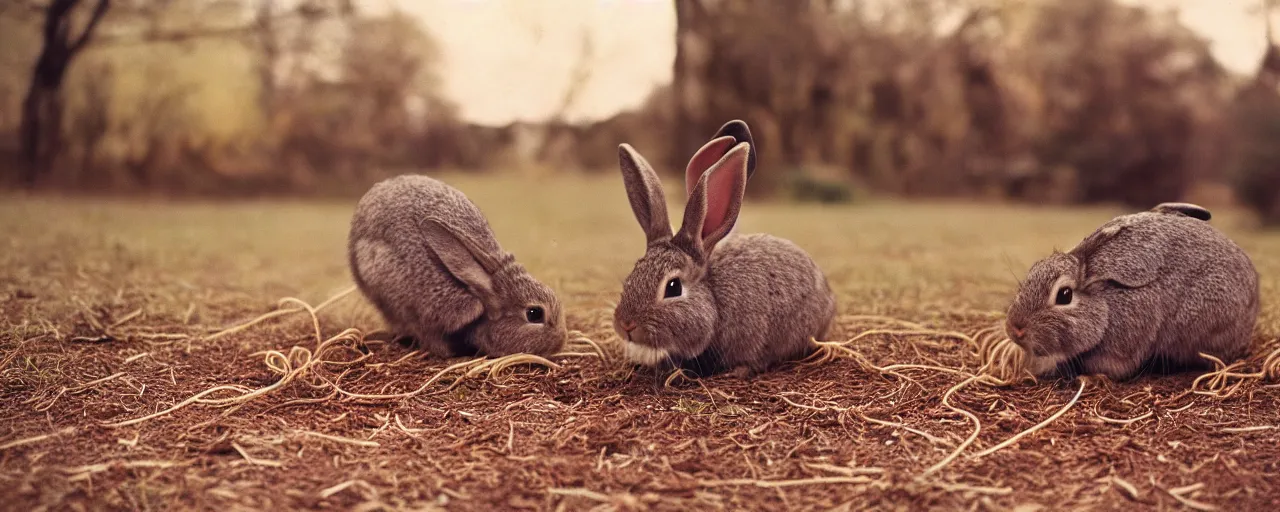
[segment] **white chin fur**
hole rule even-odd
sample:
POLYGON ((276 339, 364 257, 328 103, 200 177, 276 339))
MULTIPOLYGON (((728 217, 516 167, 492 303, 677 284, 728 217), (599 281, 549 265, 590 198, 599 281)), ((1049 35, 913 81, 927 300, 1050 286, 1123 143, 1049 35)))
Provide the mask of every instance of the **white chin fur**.
POLYGON ((626 342, 625 347, 625 355, 628 360, 641 365, 652 367, 656 366, 661 362, 668 358, 668 353, 666 350, 658 349, 641 345, 631 342, 626 342))
POLYGON ((1065 362, 1068 358, 1064 356, 1060 356, 1042 357, 1033 355, 1028 352, 1024 352, 1025 356, 1024 363, 1024 368, 1037 377, 1046 375, 1055 369, 1059 363, 1065 362))

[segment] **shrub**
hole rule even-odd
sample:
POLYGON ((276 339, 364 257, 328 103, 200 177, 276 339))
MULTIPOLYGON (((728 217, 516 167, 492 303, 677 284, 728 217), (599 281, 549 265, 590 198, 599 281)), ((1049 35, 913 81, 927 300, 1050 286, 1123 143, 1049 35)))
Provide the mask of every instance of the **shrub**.
POLYGON ((853 184, 846 179, 825 176, 821 173, 806 169, 798 169, 786 174, 784 181, 785 194, 792 200, 799 202, 814 202, 827 204, 850 203, 858 198, 853 184))

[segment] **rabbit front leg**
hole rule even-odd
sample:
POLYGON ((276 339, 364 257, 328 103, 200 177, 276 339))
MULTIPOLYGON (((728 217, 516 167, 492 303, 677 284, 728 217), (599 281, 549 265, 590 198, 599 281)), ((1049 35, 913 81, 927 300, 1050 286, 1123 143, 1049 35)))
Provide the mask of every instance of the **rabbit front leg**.
POLYGON ((729 373, 734 378, 745 380, 749 379, 760 372, 747 365, 740 365, 733 368, 729 373))
POLYGON ((415 329, 410 333, 401 334, 402 337, 410 338, 413 342, 413 346, 425 350, 429 353, 442 357, 452 357, 456 355, 449 342, 445 334, 436 332, 430 332, 420 329, 415 329))
POLYGON ((1026 352, 1023 364, 1024 369, 1037 377, 1050 377, 1056 375, 1060 360, 1052 357, 1038 356, 1026 352))
POLYGON ((1084 374, 1101 374, 1114 381, 1121 381, 1129 379, 1141 368, 1143 359, 1131 354, 1120 353, 1115 351, 1103 350, 1084 357, 1081 362, 1084 374))

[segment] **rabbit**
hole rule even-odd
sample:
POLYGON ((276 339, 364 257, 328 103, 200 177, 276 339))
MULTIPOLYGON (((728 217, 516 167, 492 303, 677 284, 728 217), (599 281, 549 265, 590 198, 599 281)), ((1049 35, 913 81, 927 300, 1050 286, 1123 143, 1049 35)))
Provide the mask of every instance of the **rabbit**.
MULTIPOLYGON (((745 129, 726 136, 723 129, 693 156, 685 170, 688 200, 680 230, 673 235, 659 178, 647 161, 626 142, 619 146, 620 166, 631 207, 646 237, 647 248, 623 283, 621 298, 615 309, 613 327, 625 345, 626 357, 633 363, 653 368, 682 368, 704 377, 729 371, 743 378, 768 370, 774 364, 811 354, 812 338, 824 338, 836 314, 836 298, 823 272, 804 250, 787 240, 765 234, 730 235, 738 217, 753 159, 752 143, 745 129)), ((731 132, 741 121, 725 124, 731 132)))
POLYGON ((374 304, 396 335, 412 338, 418 346, 440 357, 483 354, 496 357, 521 352, 547 356, 559 351, 568 340, 563 311, 555 292, 535 278, 498 244, 484 215, 461 191, 441 181, 422 175, 401 175, 376 183, 358 202, 351 223, 348 244, 349 265, 358 288, 374 304))
POLYGON ((1206 361, 1197 354, 1202 352, 1228 361, 1246 353, 1259 310, 1259 279, 1253 263, 1242 249, 1209 223, 1210 211, 1191 203, 1162 203, 1148 211, 1114 217, 1068 252, 1057 252, 1033 264, 1008 311, 1005 328, 1010 339, 1024 350, 1027 370, 1041 377, 1099 373, 1113 380, 1126 380, 1155 364, 1167 369, 1203 367, 1206 361))

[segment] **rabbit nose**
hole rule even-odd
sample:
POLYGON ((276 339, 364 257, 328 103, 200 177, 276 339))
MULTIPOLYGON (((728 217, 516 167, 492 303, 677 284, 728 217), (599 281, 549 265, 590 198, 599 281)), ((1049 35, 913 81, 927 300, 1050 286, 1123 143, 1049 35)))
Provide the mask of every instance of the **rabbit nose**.
POLYGON ((634 321, 621 321, 620 324, 623 330, 629 333, 636 329, 637 325, 634 321))
POLYGON ((1010 333, 1016 338, 1020 338, 1024 335, 1025 331, 1025 327, 1019 327, 1016 323, 1011 320, 1006 320, 1006 326, 1010 333))

